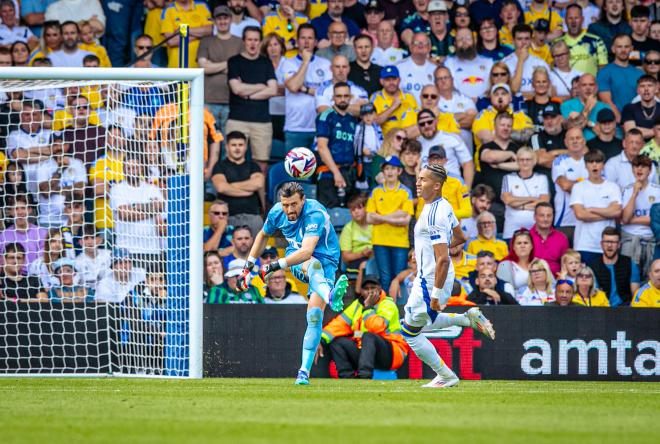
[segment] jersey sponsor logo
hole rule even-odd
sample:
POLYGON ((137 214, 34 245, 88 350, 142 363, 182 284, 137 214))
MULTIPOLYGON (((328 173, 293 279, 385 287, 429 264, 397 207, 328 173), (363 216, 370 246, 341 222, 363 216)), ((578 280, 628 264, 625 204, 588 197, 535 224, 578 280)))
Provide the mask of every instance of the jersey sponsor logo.
POLYGON ((464 78, 461 83, 466 84, 481 84, 485 82, 484 78, 476 76, 469 76, 465 78, 464 78))
POLYGON ((307 231, 316 230, 318 228, 318 224, 313 223, 315 224, 310 224, 306 225, 305 230, 307 231))

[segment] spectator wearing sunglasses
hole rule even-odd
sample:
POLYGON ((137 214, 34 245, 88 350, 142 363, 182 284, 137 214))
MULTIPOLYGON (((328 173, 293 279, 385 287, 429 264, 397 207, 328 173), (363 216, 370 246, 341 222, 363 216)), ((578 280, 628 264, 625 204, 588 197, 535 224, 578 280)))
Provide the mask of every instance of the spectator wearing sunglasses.
MULTIPOLYGON (((652 50, 646 54, 642 67, 645 73, 654 77, 659 80, 660 66, 660 52, 656 50, 652 50)), ((660 28, 660 25, 657 27, 660 28)))
POLYGON ((576 281, 575 288, 576 292, 572 300, 573 304, 590 307, 610 307, 609 302, 605 293, 597 288, 594 273, 590 267, 584 266, 578 271, 576 281))
POLYGON ((221 257, 226 257, 234 250, 231 241, 234 227, 228 223, 228 217, 229 213, 228 204, 224 201, 218 199, 213 202, 208 209, 209 225, 205 227, 203 233, 204 251, 217 251, 221 257))

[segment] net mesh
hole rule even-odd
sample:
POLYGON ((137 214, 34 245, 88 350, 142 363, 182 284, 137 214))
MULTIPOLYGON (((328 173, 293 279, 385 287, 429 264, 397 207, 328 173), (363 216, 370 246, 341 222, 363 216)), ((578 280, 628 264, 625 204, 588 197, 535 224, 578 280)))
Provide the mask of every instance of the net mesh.
POLYGON ((0 238, 0 374, 122 374, 188 376, 189 223, 189 195, 188 158, 190 130, 188 82, 32 81, 0 80, 0 168, 2 172, 0 238))

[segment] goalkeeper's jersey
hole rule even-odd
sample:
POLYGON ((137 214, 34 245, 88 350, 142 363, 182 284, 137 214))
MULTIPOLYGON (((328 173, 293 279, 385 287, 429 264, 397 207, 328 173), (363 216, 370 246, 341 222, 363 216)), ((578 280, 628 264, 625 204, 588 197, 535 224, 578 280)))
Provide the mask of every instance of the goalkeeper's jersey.
MULTIPOLYGON (((435 278, 436 263, 437 261, 434 250, 434 245, 439 244, 445 244, 449 246, 452 240, 454 227, 460 225, 451 206, 447 200, 441 197, 432 202, 425 205, 414 229, 415 251, 415 255, 418 271, 415 279, 414 286, 421 286, 424 281, 428 285, 433 285, 435 278)), ((453 280, 454 272, 453 262, 449 261, 448 278, 453 280)))

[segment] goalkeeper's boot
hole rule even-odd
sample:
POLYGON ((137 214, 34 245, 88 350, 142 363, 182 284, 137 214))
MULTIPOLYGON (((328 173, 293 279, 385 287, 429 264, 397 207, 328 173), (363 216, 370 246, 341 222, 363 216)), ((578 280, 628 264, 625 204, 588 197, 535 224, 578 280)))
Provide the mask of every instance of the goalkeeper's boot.
POLYGON ((448 388, 457 385, 460 380, 455 374, 451 377, 443 377, 438 375, 430 382, 422 386, 424 388, 448 388))
POLYGON ((495 339, 495 331, 493 327, 491 322, 486 318, 478 307, 473 307, 466 312, 466 317, 470 320, 471 326, 473 329, 477 330, 488 337, 493 340, 495 339))
POLYGON ((349 282, 346 275, 341 275, 337 280, 329 296, 329 300, 332 310, 336 312, 341 312, 344 306, 343 302, 343 298, 347 291, 349 282))
POLYGON ((298 373, 297 377, 295 381, 295 385, 309 385, 309 374, 307 371, 303 370, 299 370, 298 373))

